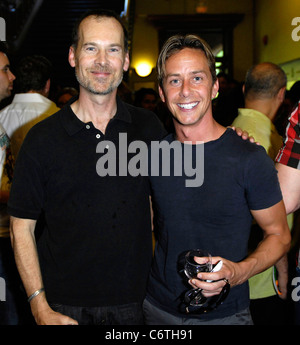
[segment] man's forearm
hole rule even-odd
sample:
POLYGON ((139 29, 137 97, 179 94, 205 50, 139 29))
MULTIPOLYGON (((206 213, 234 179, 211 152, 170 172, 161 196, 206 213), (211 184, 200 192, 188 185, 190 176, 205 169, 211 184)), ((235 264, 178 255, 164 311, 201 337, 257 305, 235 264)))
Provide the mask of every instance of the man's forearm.
MULTIPOLYGON (((43 288, 43 282, 38 257, 34 232, 36 221, 19 219, 11 217, 11 223, 10 228, 11 240, 14 252, 16 264, 25 289, 28 297, 32 295, 36 291, 43 288)), ((33 315, 39 308, 45 308, 46 299, 44 293, 42 293, 32 300, 31 304, 33 315)))
POLYGON ((280 260, 288 251, 290 247, 290 242, 288 236, 281 239, 280 235, 277 235, 267 235, 264 239, 259 245, 255 251, 251 254, 244 260, 238 264, 240 266, 239 279, 238 285, 242 283, 251 277, 267 269, 272 266, 280 260))
POLYGON ((279 296, 284 299, 288 298, 287 297, 288 277, 288 258, 286 253, 275 265, 276 268, 278 273, 278 289, 280 292, 279 296))
POLYGON ((20 219, 11 217, 11 222, 10 229, 12 245, 14 250, 16 263, 28 297, 34 295, 33 299, 30 302, 32 313, 37 323, 41 325, 78 324, 77 321, 69 317, 53 311, 50 307, 46 299, 45 293, 43 290, 41 293, 35 294, 35 292, 43 288, 43 282, 39 262, 34 232, 36 223, 36 221, 27 219, 20 219))
POLYGON ((10 230, 12 246, 13 247, 16 263, 18 269, 26 291, 28 296, 32 293, 37 289, 41 288, 42 280, 39 265, 35 239, 34 234, 35 221, 25 221, 11 217, 11 221, 10 230))

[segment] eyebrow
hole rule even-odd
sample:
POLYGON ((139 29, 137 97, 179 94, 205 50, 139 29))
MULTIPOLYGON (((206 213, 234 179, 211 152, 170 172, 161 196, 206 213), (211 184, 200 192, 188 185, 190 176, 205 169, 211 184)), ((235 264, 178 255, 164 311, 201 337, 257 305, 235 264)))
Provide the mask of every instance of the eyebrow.
POLYGON ((83 44, 83 46, 90 45, 96 45, 96 43, 92 42, 87 42, 83 44))
POLYGON ((193 74, 202 74, 207 75, 207 72, 203 70, 197 70, 190 73, 193 74))
MULTIPOLYGON (((95 42, 87 42, 83 44, 83 48, 84 47, 89 45, 96 46, 100 45, 95 42)), ((122 44, 118 43, 112 43, 107 45, 110 47, 114 47, 117 46, 121 48, 123 47, 122 44)))
MULTIPOLYGON (((202 74, 207 75, 207 72, 203 70, 195 70, 197 71, 193 71, 188 74, 192 74, 190 75, 202 74)), ((171 74, 167 74, 166 77, 166 78, 173 77, 177 77, 181 75, 180 73, 169 73, 171 74)))
POLYGON ((166 78, 173 77, 177 77, 181 75, 178 73, 169 73, 171 74, 166 74, 166 78))

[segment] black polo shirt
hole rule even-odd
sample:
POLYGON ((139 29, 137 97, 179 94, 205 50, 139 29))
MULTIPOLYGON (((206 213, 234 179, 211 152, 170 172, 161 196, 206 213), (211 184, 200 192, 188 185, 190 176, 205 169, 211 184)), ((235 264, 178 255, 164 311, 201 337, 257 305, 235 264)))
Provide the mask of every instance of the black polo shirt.
POLYGON ((82 123, 68 106, 33 127, 28 134, 18 155, 8 207, 10 215, 20 218, 38 219, 43 216, 42 232, 38 242, 39 257, 47 298, 50 302, 82 306, 98 306, 123 304, 142 301, 151 260, 151 234, 149 204, 148 178, 144 176, 99 176, 96 170, 96 164, 105 153, 97 153, 97 145, 104 140, 115 144, 117 165, 119 161, 119 133, 126 133, 128 145, 133 141, 142 141, 149 145, 151 140, 158 140, 166 133, 157 117, 151 112, 124 103, 117 99, 117 113, 108 125, 105 134, 96 129, 92 123, 82 123))

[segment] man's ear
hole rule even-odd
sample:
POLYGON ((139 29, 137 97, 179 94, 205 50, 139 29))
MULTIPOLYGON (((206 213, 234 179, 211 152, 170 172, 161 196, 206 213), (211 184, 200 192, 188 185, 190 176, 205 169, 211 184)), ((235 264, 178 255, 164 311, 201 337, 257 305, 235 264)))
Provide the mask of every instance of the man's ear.
POLYGON ((70 67, 75 67, 76 63, 75 62, 75 50, 73 46, 72 45, 69 49, 68 59, 69 63, 72 66, 70 67))
POLYGON ((123 68, 123 71, 126 72, 128 71, 130 65, 130 61, 129 54, 130 53, 126 52, 125 57, 123 68))
POLYGON ((218 78, 213 85, 212 92, 212 98, 213 100, 216 96, 219 90, 219 83, 218 78))
POLYGON ((163 88, 162 90, 161 86, 158 87, 159 95, 160 97, 163 102, 165 102, 165 98, 163 88))
POLYGON ((50 79, 50 77, 47 81, 43 90, 45 98, 46 97, 50 96, 49 95, 51 83, 50 79))
POLYGON ((285 97, 286 87, 284 87, 280 89, 277 95, 278 98, 280 102, 283 102, 285 97))

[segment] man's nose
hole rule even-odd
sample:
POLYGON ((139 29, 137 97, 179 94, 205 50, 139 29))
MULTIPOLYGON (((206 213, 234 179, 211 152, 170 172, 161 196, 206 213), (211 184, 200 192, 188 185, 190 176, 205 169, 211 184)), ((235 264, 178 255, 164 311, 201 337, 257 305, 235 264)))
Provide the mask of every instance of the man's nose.
POLYGON ((99 50, 96 57, 95 62, 96 63, 101 65, 105 65, 107 62, 107 55, 105 50, 99 50))
POLYGON ((183 80, 180 92, 182 96, 186 98, 187 97, 190 95, 190 85, 189 81, 185 80, 183 80))
POLYGON ((15 75, 10 71, 9 72, 9 80, 12 81, 16 79, 15 75))

